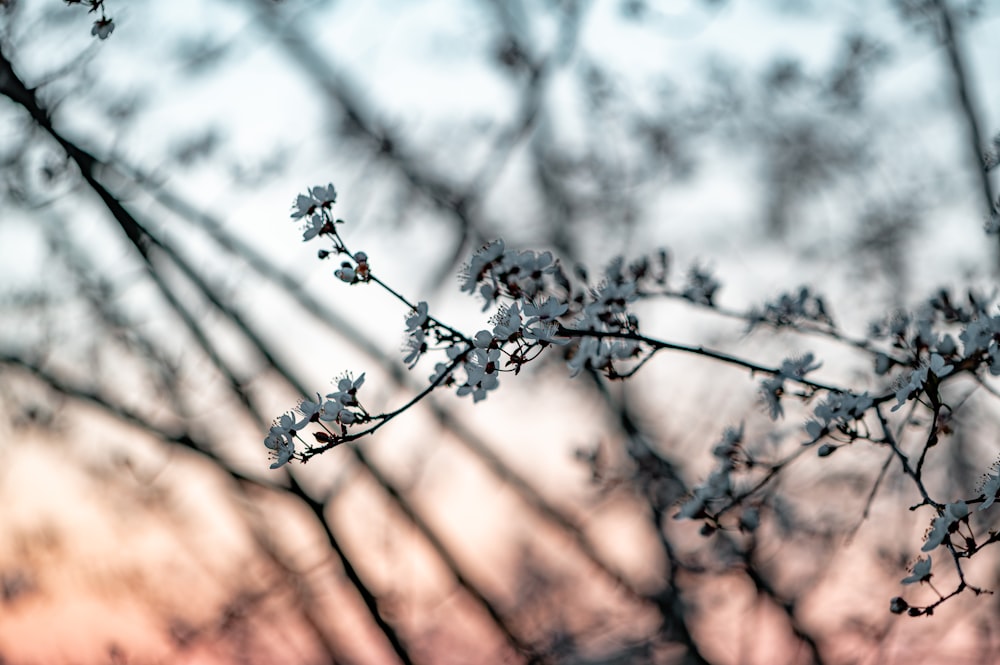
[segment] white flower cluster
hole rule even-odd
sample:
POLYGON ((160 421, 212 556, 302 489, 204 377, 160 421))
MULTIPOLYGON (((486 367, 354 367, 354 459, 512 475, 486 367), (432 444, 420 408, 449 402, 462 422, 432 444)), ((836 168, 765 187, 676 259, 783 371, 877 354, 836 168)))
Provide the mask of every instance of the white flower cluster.
POLYGON ((896 392, 897 404, 892 407, 892 411, 896 411, 911 399, 919 395, 923 391, 928 380, 942 378, 950 373, 953 367, 945 362, 941 355, 935 353, 930 356, 929 362, 922 363, 900 382, 900 386, 896 392))
POLYGON ((763 380, 761 384, 761 394, 767 406, 772 420, 783 416, 784 411, 780 401, 784 393, 784 382, 789 379, 796 380, 804 378, 808 373, 814 371, 820 367, 821 363, 816 361, 812 353, 808 353, 801 357, 784 360, 778 372, 773 376, 763 380))
POLYGON ((712 306, 714 303, 714 297, 721 285, 707 269, 696 265, 691 268, 687 276, 687 281, 682 291, 682 296, 687 299, 695 303, 712 306))
MULTIPOLYGON (((718 461, 718 466, 711 472, 706 480, 692 489, 687 499, 681 506, 673 519, 708 519, 712 529, 718 526, 719 511, 730 508, 738 501, 734 486, 732 474, 742 467, 749 467, 753 465, 752 458, 743 449, 744 425, 737 428, 730 427, 726 429, 721 440, 713 449, 712 454, 718 461)), ((739 522, 739 528, 746 531, 754 531, 759 524, 759 512, 755 506, 744 506, 739 522)))
POLYGON ((546 290, 546 277, 551 275, 558 269, 550 252, 517 251, 505 249, 503 240, 498 239, 480 248, 473 256, 463 271, 461 291, 480 294, 485 302, 483 309, 486 310, 502 296, 507 296, 515 300, 532 300, 546 290))
MULTIPOLYGON (((347 434, 349 425, 366 422, 369 418, 357 399, 357 394, 365 379, 365 375, 361 374, 356 380, 347 375, 338 380, 337 391, 327 394, 325 400, 318 395, 316 401, 302 399, 294 412, 285 413, 274 422, 265 441, 265 445, 277 459, 269 468, 276 469, 290 461, 296 453, 295 440, 301 438, 297 435, 310 423, 331 423, 335 425, 342 436, 347 434)), ((318 432, 314 434, 318 442, 327 443, 333 438, 328 433, 318 432)))
POLYGON ((762 308, 751 310, 748 314, 748 324, 751 329, 759 324, 764 323, 777 327, 792 326, 801 321, 810 321, 833 326, 833 321, 828 313, 824 299, 820 296, 812 293, 808 287, 802 286, 794 293, 782 293, 775 299, 764 304, 762 308))
MULTIPOLYGON (((413 304, 373 276, 366 252, 350 252, 336 229, 341 220, 333 218, 332 209, 338 197, 333 184, 314 186, 295 198, 290 218, 303 223, 302 235, 304 242, 323 237, 332 241, 332 248, 319 250, 320 259, 336 255, 343 258, 333 275, 349 284, 376 283, 410 307, 405 320, 404 363, 412 370, 430 353, 441 353, 445 358, 436 364, 424 394, 440 386, 453 387, 459 396, 471 395, 474 402, 482 401, 499 386, 501 372, 519 372, 522 366, 550 347, 565 347, 569 371, 574 376, 586 369, 603 372, 616 379, 621 375, 615 363, 639 357, 643 351, 636 317, 628 312, 628 305, 640 297, 641 283, 665 289, 667 256, 661 251, 658 262, 642 259, 626 267, 621 258, 611 262, 598 285, 575 290, 552 253, 509 249, 501 239, 490 242, 475 252, 461 273, 461 290, 482 297, 485 309, 496 307, 490 327, 469 337, 431 316, 427 301, 413 304)), ((265 442, 281 465, 296 456, 295 443, 298 431, 311 422, 324 428, 314 436, 322 445, 299 453, 303 460, 345 441, 370 432, 396 413, 363 417, 370 429, 348 433, 346 426, 360 423, 349 403, 333 399, 314 401, 305 399, 298 409, 302 419, 291 413, 279 418, 265 442)), ((689 277, 690 297, 709 302, 718 285, 707 272, 694 269, 689 277)))
POLYGON ((988 363, 990 373, 995 376, 1000 375, 1000 315, 987 316, 983 314, 969 323, 959 336, 964 345, 964 357, 969 358, 984 354, 983 361, 988 363))
MULTIPOLYGON (((951 432, 952 407, 944 385, 963 375, 983 383, 985 375, 1000 376, 1000 314, 996 313, 995 299, 970 291, 961 303, 942 290, 914 314, 897 313, 872 326, 866 339, 852 339, 837 330, 822 298, 804 286, 740 317, 751 327, 763 323, 819 334, 869 354, 880 390, 858 391, 819 382, 808 376, 822 366, 812 353, 785 360, 776 368, 702 347, 677 344, 644 336, 630 305, 642 298, 677 297, 734 316, 714 303, 720 284, 707 270, 694 266, 679 291, 668 287, 666 253, 626 265, 622 258, 611 260, 597 283, 589 283, 585 269, 575 269, 576 287, 551 252, 508 249, 502 240, 491 241, 474 253, 460 275, 462 291, 482 298, 485 310, 493 309, 490 326, 470 336, 433 317, 427 301, 413 303, 374 276, 366 252, 348 250, 331 212, 338 194, 331 184, 313 187, 295 199, 291 218, 304 221, 303 239, 327 238, 333 247, 319 250, 319 258, 342 257, 334 276, 345 283, 377 285, 407 306, 403 362, 412 370, 429 354, 439 354, 427 386, 400 409, 372 415, 357 400, 365 375, 341 377, 334 392, 305 401, 276 420, 264 441, 279 468, 294 458, 304 461, 337 445, 370 434, 437 388, 446 387, 479 403, 499 386, 502 372, 516 372, 550 348, 561 350, 572 376, 591 370, 613 379, 627 378, 658 351, 671 350, 698 354, 766 375, 759 388, 772 420, 784 416, 783 399, 818 400, 805 426, 806 445, 819 444, 817 452, 823 458, 842 446, 864 442, 889 448, 935 514, 921 549, 926 553, 946 545, 961 575, 961 559, 973 555, 986 544, 1000 541, 1000 535, 980 542, 969 525, 970 504, 980 503, 979 512, 988 509, 1000 498, 1000 470, 985 475, 977 496, 948 503, 933 499, 921 476, 928 451, 951 432), (929 425, 909 416, 892 427, 881 406, 894 400, 893 412, 908 404, 930 412, 929 425), (915 458, 903 453, 896 430, 910 433, 926 426, 922 451, 915 458), (299 435, 308 426, 315 426, 313 445, 299 435)), ((712 451, 717 467, 681 501, 674 519, 702 520, 704 534, 728 527, 721 516, 738 511, 740 531, 756 530, 768 501, 762 488, 799 453, 773 462, 754 458, 743 446, 743 427, 729 429, 712 451), (757 481, 737 491, 735 476, 743 472, 757 473, 757 481)), ((916 561, 903 585, 930 582, 931 556, 916 561)), ((890 605, 893 613, 930 614, 935 606, 913 607, 897 596, 890 605)))
POLYGON ((805 426, 807 432, 811 439, 808 443, 813 443, 832 431, 839 431, 847 433, 852 423, 863 418, 866 411, 873 406, 874 402, 869 393, 865 392, 859 395, 847 393, 829 393, 824 400, 817 405, 813 413, 815 419, 808 421, 805 426))

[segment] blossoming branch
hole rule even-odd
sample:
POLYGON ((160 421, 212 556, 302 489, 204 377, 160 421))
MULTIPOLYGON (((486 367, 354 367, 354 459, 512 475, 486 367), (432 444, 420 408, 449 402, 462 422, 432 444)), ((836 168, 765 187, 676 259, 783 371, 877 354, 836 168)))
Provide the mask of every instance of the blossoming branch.
MULTIPOLYGON (((482 299, 483 311, 492 310, 489 327, 469 335, 434 317, 427 301, 413 302, 377 277, 366 252, 350 250, 338 229, 344 222, 331 213, 338 194, 331 184, 313 187, 296 198, 291 218, 302 222, 303 241, 322 239, 331 243, 317 255, 340 260, 333 274, 348 285, 378 285, 405 307, 404 363, 412 371, 428 355, 436 362, 424 388, 399 408, 380 414, 369 413, 359 395, 366 375, 341 374, 335 391, 305 399, 275 421, 264 441, 274 459, 273 470, 295 460, 304 462, 339 445, 370 435, 439 388, 450 389, 479 403, 498 387, 503 373, 519 373, 524 365, 555 349, 563 354, 571 377, 594 371, 613 381, 630 378, 657 353, 669 351, 699 355, 761 375, 760 395, 773 421, 783 417, 786 399, 814 404, 811 417, 802 424, 802 448, 785 458, 768 461, 755 459, 743 444, 743 427, 728 429, 712 452, 717 466, 676 509, 675 519, 701 520, 706 536, 720 529, 751 532, 758 528, 767 485, 806 450, 814 449, 821 458, 862 442, 886 449, 905 477, 913 483, 923 500, 911 509, 930 507, 933 515, 921 551, 947 550, 958 584, 948 595, 936 591, 939 600, 927 606, 911 606, 899 596, 890 601, 891 612, 929 616, 940 603, 963 591, 987 592, 966 582, 963 561, 1000 539, 998 532, 977 533, 971 522, 972 505, 986 511, 1000 496, 1000 471, 995 466, 967 498, 933 497, 923 479, 931 449, 950 433, 946 423, 962 404, 951 405, 941 388, 960 379, 998 396, 987 380, 1000 374, 1000 318, 994 298, 970 291, 960 303, 942 290, 913 313, 897 313, 873 324, 865 338, 851 337, 837 327, 823 298, 804 287, 744 313, 725 310, 714 302, 720 284, 708 271, 694 266, 676 289, 671 284, 669 259, 665 250, 629 263, 619 257, 610 261, 597 283, 589 283, 584 270, 571 279, 553 253, 508 249, 502 240, 494 240, 476 251, 461 271, 461 290, 482 299), (869 354, 873 381, 885 388, 872 394, 826 383, 811 377, 822 365, 811 352, 771 366, 702 346, 678 344, 645 335, 630 305, 640 299, 675 298, 745 321, 748 327, 767 326, 823 336, 869 354), (899 436, 915 430, 921 443, 918 455, 904 453, 899 436), (912 416, 919 409, 931 415, 923 429, 912 416), (889 417, 902 409, 905 419, 893 426, 889 417)), ((931 583, 931 555, 916 561, 902 584, 931 583)), ((884 472, 868 498, 872 502, 884 472)))

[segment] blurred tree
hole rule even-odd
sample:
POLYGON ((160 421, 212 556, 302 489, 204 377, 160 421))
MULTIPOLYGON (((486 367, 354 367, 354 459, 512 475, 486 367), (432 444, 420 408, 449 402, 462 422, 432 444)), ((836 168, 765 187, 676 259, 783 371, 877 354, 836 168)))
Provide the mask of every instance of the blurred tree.
MULTIPOLYGON (((884 479, 889 462, 874 452, 797 461, 794 475, 767 477, 759 528, 706 534, 671 518, 707 468, 724 427, 744 422, 748 450, 763 463, 801 450, 798 430, 768 423, 751 383, 703 362, 661 361, 623 384, 597 376, 569 384, 562 363, 545 365, 476 408, 450 396, 424 403, 411 422, 303 465, 268 474, 261 442, 270 415, 346 367, 368 372, 387 409, 419 389, 397 350, 404 312, 363 294, 332 292, 330 271, 294 247, 285 204, 308 185, 334 180, 344 199, 337 210, 383 274, 471 322, 473 309, 450 299, 454 273, 482 242, 503 234, 510 246, 554 249, 568 266, 595 266, 666 243, 702 297, 718 306, 731 278, 735 308, 803 283, 821 283, 855 326, 947 279, 984 276, 996 251, 983 249, 980 220, 994 205, 993 185, 980 160, 994 118, 975 99, 986 78, 996 17, 976 2, 809 3, 523 2, 346 3, 247 0, 223 3, 97 3, 93 37, 79 7, 3 1, 0 34, 0 256, 0 386, 9 469, 0 484, 10 510, 0 520, 0 659, 4 662, 432 662, 697 663, 987 660, 999 626, 992 600, 957 598, 934 623, 912 627, 886 611, 902 567, 916 552, 907 486, 884 479), (716 264, 724 290, 715 296, 714 278, 697 257, 716 264)), ((799 336, 745 337, 741 321, 706 323, 699 307, 683 303, 663 316, 642 314, 671 332, 778 359, 813 343, 799 336)), ((972 401, 951 423, 949 468, 933 480, 963 495, 990 455, 986 435, 996 411, 972 401)), ((849 378, 863 360, 845 355, 838 376, 849 378)))

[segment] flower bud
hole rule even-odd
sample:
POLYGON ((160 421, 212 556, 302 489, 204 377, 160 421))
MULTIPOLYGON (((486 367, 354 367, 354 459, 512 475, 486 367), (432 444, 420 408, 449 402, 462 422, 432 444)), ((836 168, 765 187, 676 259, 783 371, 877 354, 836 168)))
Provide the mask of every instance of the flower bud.
POLYGON ((891 599, 890 604, 890 611, 894 614, 901 614, 909 608, 908 603, 901 597, 898 596, 891 599))

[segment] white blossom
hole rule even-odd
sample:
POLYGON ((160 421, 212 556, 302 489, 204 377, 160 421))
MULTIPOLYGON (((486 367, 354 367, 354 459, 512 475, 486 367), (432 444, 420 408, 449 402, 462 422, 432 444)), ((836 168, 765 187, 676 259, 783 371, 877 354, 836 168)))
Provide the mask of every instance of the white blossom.
POLYGON ((932 557, 928 555, 927 559, 921 558, 913 565, 910 575, 901 581, 902 584, 907 585, 921 582, 929 580, 931 576, 932 557))
POLYGON ((997 470, 987 476, 982 485, 981 490, 984 497, 984 501, 978 509, 979 511, 986 510, 995 502, 1000 491, 1000 470, 997 470))
POLYGON ((276 461, 271 465, 270 469, 277 469, 289 461, 295 453, 294 439, 296 432, 308 423, 308 419, 297 421, 293 413, 284 413, 273 424, 264 442, 266 447, 272 451, 276 461))
POLYGON ((568 304, 553 297, 549 297, 540 305, 536 305, 532 302, 525 302, 524 307, 524 314, 527 318, 526 325, 531 325, 543 321, 552 321, 567 312, 568 308, 568 304))
POLYGON ((408 369, 412 369, 417 363, 422 355, 427 349, 427 345, 425 339, 425 332, 421 329, 417 328, 409 336, 404 350, 408 352, 403 361, 407 364, 408 369))
POLYGON ((107 18, 102 18, 95 21, 92 27, 91 34, 102 40, 107 39, 114 30, 115 26, 113 19, 107 18))
POLYGON ((472 257, 469 264, 465 270, 466 276, 460 290, 475 293, 477 286, 483 278, 489 266, 504 254, 504 242, 500 238, 480 248, 472 257))
POLYGON ((929 363, 923 363, 917 368, 912 371, 896 392, 897 404, 890 410, 895 411, 902 407, 912 396, 923 390, 929 376, 944 377, 952 371, 953 367, 947 364, 943 357, 936 353, 931 355, 929 363))
POLYGON ((365 381, 365 373, 363 373, 355 380, 348 374, 338 380, 337 391, 327 394, 327 397, 346 406, 353 406, 357 404, 356 394, 365 381))
POLYGON ((303 241, 308 241, 317 236, 325 224, 325 220, 319 215, 314 214, 309 219, 308 223, 303 226, 303 241))
POLYGON ((859 395, 848 393, 829 393, 824 400, 817 405, 813 412, 815 419, 807 422, 805 428, 812 440, 807 443, 813 443, 825 433, 864 417, 864 413, 875 403, 869 393, 865 392, 859 395))
POLYGON ((418 329, 422 328, 428 320, 428 303, 425 301, 419 301, 416 307, 406 319, 407 333, 412 333, 418 329))

